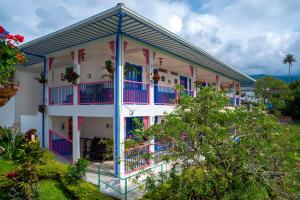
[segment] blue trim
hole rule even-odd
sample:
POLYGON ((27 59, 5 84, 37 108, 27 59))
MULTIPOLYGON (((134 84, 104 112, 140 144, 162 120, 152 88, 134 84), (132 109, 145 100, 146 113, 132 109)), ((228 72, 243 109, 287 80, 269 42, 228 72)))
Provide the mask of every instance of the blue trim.
POLYGON ((118 27, 116 34, 116 54, 115 59, 116 67, 115 74, 116 72, 115 79, 115 124, 114 123, 115 129, 114 137, 115 155, 115 176, 119 176, 119 151, 119 147, 120 143, 119 139, 120 123, 120 115, 119 111, 120 107, 119 102, 120 97, 119 94, 119 86, 120 88, 119 81, 120 78, 119 73, 119 68, 120 62, 119 64, 120 57, 119 52, 120 48, 119 43, 122 25, 122 18, 124 14, 121 12, 120 12, 118 18, 119 16, 118 27))
MULTIPOLYGON (((45 112, 43 112, 42 115, 42 146, 44 149, 45 145, 45 112)), ((44 63, 43 72, 45 78, 46 76, 46 64, 47 60, 45 56, 38 55, 26 52, 21 50, 24 54, 27 54, 32 56, 39 57, 44 59, 44 63)), ((45 83, 43 83, 43 105, 45 105, 45 101, 46 87, 45 83)))

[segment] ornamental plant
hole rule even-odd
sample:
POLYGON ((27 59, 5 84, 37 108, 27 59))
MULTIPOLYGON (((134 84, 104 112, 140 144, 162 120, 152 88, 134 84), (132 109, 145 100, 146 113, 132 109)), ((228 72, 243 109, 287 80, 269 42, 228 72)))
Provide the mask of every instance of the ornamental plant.
POLYGON ((24 42, 24 38, 23 36, 18 34, 14 35, 10 34, 2 27, 4 26, 0 26, 0 85, 6 84, 9 80, 11 78, 12 74, 15 70, 14 65, 19 64, 25 62, 25 55, 19 50, 18 45, 23 42, 24 42))
POLYGON ((152 126, 143 133, 146 137, 155 137, 155 141, 173 141, 172 148, 163 153, 172 168, 171 172, 165 173, 159 176, 149 173, 148 182, 146 187, 149 192, 143 199, 176 199, 180 200, 189 199, 288 199, 292 197, 286 192, 284 181, 286 174, 284 170, 282 136, 276 119, 265 112, 263 106, 254 107, 251 111, 241 107, 236 108, 226 107, 228 100, 222 91, 217 91, 206 87, 199 90, 196 99, 182 94, 174 112, 165 116, 164 120, 161 124, 152 126))

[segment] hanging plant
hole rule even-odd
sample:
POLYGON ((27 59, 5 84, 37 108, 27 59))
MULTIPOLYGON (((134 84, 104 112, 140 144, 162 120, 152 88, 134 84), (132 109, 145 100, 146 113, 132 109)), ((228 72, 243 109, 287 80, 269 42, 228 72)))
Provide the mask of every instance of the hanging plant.
POLYGON ((35 77, 35 81, 36 80, 40 83, 42 84, 47 83, 47 79, 45 78, 43 72, 42 74, 41 72, 40 77, 35 77))
POLYGON ((102 75, 102 78, 106 78, 107 76, 110 80, 114 80, 115 67, 114 66, 113 62, 110 60, 106 60, 105 62, 105 66, 101 69, 105 69, 107 72, 107 74, 102 75))
POLYGON ((38 106, 38 110, 40 113, 44 113, 46 110, 46 105, 40 105, 38 106))
POLYGON ((154 74, 152 73, 151 77, 153 81, 158 82, 160 79, 161 78, 159 73, 154 74))
POLYGON ((222 84, 221 86, 221 90, 226 91, 228 91, 228 88, 226 84, 222 84))
POLYGON ((236 91, 236 95, 239 95, 240 93, 240 91, 236 91))
POLYGON ((206 82, 205 82, 201 80, 195 80, 194 83, 196 86, 197 87, 202 87, 206 86, 206 82))
POLYGON ((73 66, 71 67, 67 67, 66 70, 65 74, 62 76, 61 80, 64 81, 68 81, 68 82, 73 84, 76 85, 77 81, 77 80, 79 77, 79 75, 75 72, 74 71, 73 66))

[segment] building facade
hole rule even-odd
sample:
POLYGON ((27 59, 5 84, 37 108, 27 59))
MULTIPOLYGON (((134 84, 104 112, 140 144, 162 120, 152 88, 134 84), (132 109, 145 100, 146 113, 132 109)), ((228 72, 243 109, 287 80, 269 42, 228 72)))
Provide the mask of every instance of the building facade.
MULTIPOLYGON (((97 158, 96 153, 101 154, 104 147, 98 147, 99 151, 91 149, 95 141, 104 140, 113 141, 112 169, 116 176, 125 177, 143 168, 151 166, 153 162, 140 156, 146 152, 155 152, 160 149, 158 145, 154 145, 149 141, 140 146, 128 150, 123 143, 126 139, 132 137, 132 132, 135 128, 134 119, 138 119, 147 127, 159 122, 163 115, 174 110, 179 91, 175 89, 175 85, 182 85, 185 94, 192 96, 196 95, 195 81, 200 81, 205 85, 219 89, 222 85, 229 87, 229 103, 234 106, 241 104, 239 90, 241 84, 248 83, 255 83, 253 79, 224 63, 206 52, 129 9, 122 4, 118 4, 117 6, 97 15, 53 33, 42 37, 22 45, 21 49, 26 55, 28 62, 22 67, 26 70, 44 74, 47 80, 40 84, 34 80, 39 87, 36 95, 28 93, 31 98, 40 98, 40 104, 30 102, 42 111, 39 122, 41 127, 40 135, 42 145, 67 160, 74 161, 81 157, 97 158), (73 77, 75 71, 79 77, 74 84, 68 82, 68 75, 73 77), (159 74, 160 80, 155 79, 159 74)), ((37 90, 32 87, 27 90, 37 90)))

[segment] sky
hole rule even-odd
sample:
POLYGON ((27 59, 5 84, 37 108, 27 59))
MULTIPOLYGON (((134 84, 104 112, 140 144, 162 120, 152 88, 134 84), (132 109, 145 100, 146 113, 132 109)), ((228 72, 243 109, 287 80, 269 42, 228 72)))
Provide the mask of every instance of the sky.
POLYGON ((226 63, 248 74, 257 74, 288 75, 288 66, 282 63, 283 57, 289 53, 293 54, 298 62, 294 63, 292 67, 292 75, 300 75, 300 0, 189 0, 185 1, 173 0, 129 0, 127 1, 103 0, 5 0, 0 0, 0 25, 4 26, 12 34, 18 33, 24 35, 26 42, 65 27, 115 6, 117 3, 122 2, 129 8, 146 17, 205 50, 213 54, 226 63))

